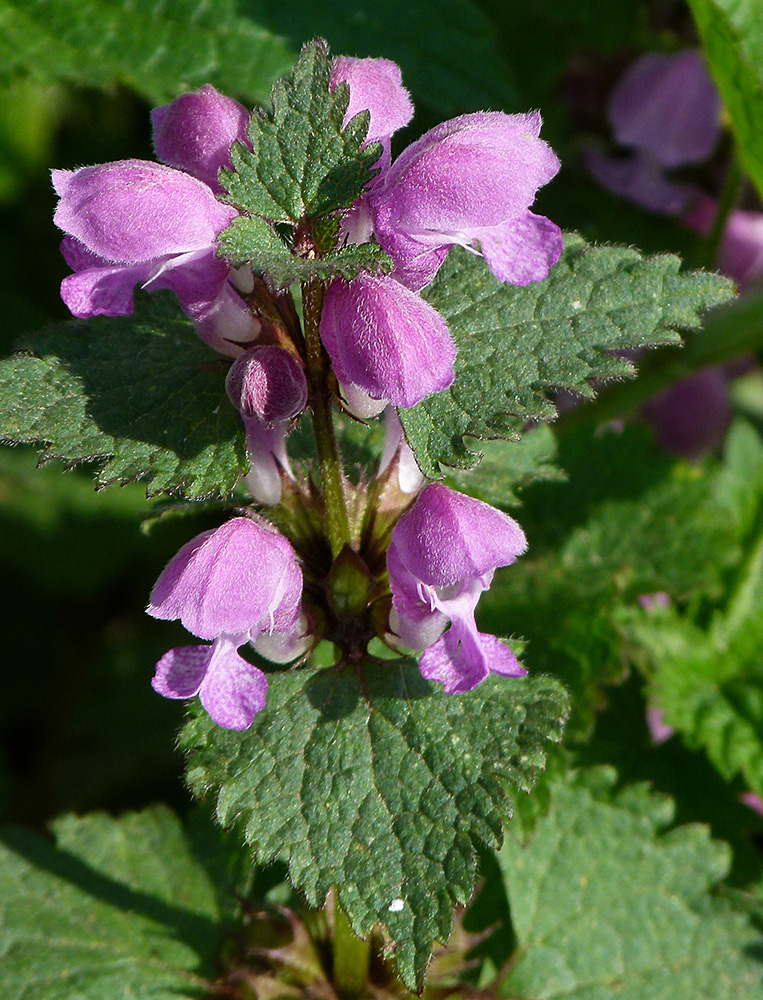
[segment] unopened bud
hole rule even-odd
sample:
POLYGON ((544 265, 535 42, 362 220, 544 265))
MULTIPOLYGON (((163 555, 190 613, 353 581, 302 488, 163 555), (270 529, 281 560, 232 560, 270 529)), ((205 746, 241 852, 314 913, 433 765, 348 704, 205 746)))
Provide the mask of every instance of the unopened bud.
POLYGON ((248 350, 231 364, 226 381, 226 389, 231 400, 245 419, 256 417, 267 423, 290 419, 304 410, 307 403, 307 385, 303 370, 297 360, 279 346, 261 345, 248 350))

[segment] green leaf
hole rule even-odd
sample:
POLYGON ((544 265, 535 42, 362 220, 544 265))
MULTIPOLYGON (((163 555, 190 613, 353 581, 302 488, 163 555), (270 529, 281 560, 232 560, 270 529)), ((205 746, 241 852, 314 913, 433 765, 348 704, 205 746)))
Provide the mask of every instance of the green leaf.
POLYGON ((539 424, 517 441, 507 442, 484 442, 482 458, 476 469, 448 471, 448 484, 461 491, 477 497, 500 508, 515 507, 521 503, 516 493, 530 483, 538 481, 559 481, 564 479, 564 472, 554 463, 558 455, 555 434, 548 425, 539 424))
POLYGON ((726 781, 741 777, 745 785, 763 796, 763 534, 761 516, 763 509, 763 443, 751 427, 740 423, 732 429, 726 449, 726 464, 718 480, 714 499, 719 518, 726 518, 735 536, 724 547, 731 550, 749 539, 742 556, 737 548, 738 572, 729 593, 708 620, 697 620, 691 608, 682 612, 674 605, 647 609, 625 608, 618 616, 635 661, 645 673, 651 685, 651 701, 663 710, 666 723, 679 731, 690 748, 703 749, 726 781))
POLYGON ((758 1000, 763 988, 763 967, 760 960, 763 939, 746 909, 730 896, 711 894, 717 882, 729 872, 729 852, 725 845, 710 840, 706 828, 690 824, 663 834, 660 830, 671 818, 670 802, 638 786, 613 797, 593 774, 584 773, 577 782, 553 786, 550 809, 525 843, 519 830, 510 825, 499 857, 509 898, 517 947, 508 971, 499 985, 499 995, 517 1000, 563 997, 567 1000, 645 1000, 758 1000))
POLYGON ((763 196, 763 13, 756 0, 688 0, 698 27, 713 76, 729 113, 743 163, 760 192, 763 196))
POLYGON ((592 397, 591 381, 634 375, 633 362, 612 352, 680 341, 677 330, 699 327, 701 311, 728 299, 734 290, 730 279, 704 272, 679 273, 680 259, 669 254, 645 259, 635 249, 587 246, 579 236, 567 236, 564 254, 545 281, 521 287, 500 283, 481 260, 456 247, 423 295, 444 317, 459 351, 456 360, 456 378, 453 386, 400 413, 406 436, 425 475, 435 478, 441 475, 441 464, 462 468, 474 467, 480 456, 464 446, 464 434, 477 438, 514 438, 528 419, 552 419, 557 411, 545 393, 560 388, 592 397))
POLYGON ((218 0, 212 5, 199 0, 138 0, 129 4, 113 0, 0 0, 0 66, 4 77, 26 72, 43 83, 58 80, 100 88, 117 82, 137 92, 154 104, 161 104, 188 90, 210 82, 224 92, 252 102, 266 100, 273 80, 291 66, 295 51, 281 38, 239 13, 237 0, 218 0))
POLYGON ((239 216, 221 235, 219 241, 221 251, 234 265, 249 264, 257 274, 266 272, 274 286, 284 288, 296 281, 303 282, 311 278, 328 281, 340 276, 348 281, 357 276, 361 271, 377 275, 384 274, 392 270, 393 262, 378 245, 369 243, 350 245, 317 258, 300 257, 293 253, 263 218, 239 216))
POLYGON ((704 465, 679 461, 670 462, 654 447, 643 447, 644 429, 633 428, 623 433, 610 429, 596 435, 578 433, 576 460, 567 441, 561 455, 571 477, 568 482, 536 485, 524 494, 523 523, 529 529, 529 552, 497 579, 481 601, 482 623, 488 631, 513 633, 529 641, 522 660, 532 673, 540 671, 558 675, 572 692, 572 715, 567 730, 567 740, 588 736, 594 712, 604 702, 604 687, 625 678, 629 662, 621 624, 622 609, 638 608, 641 595, 662 592, 681 602, 716 601, 723 595, 727 574, 741 562, 745 538, 743 525, 751 522, 754 490, 763 491, 763 477, 751 478, 759 463, 746 435, 740 440, 737 429, 731 434, 729 452, 724 465, 709 459, 704 465), (600 477, 610 477, 615 496, 607 496, 600 477), (734 485, 746 473, 749 479, 744 494, 734 485), (574 511, 583 523, 564 522, 574 511))
MULTIPOLYGON (((234 205, 247 212, 270 220, 288 223, 323 215, 352 204, 372 175, 371 168, 380 155, 380 145, 373 144, 361 149, 367 133, 368 112, 356 115, 343 130, 343 121, 349 100, 349 88, 342 84, 330 93, 331 62, 325 41, 317 39, 304 47, 292 74, 274 85, 271 97, 272 111, 255 109, 249 128, 251 151, 242 144, 235 144, 232 153, 235 172, 222 171, 221 181, 234 205)), ((259 226, 256 239, 263 239, 259 226)))
POLYGON ((207 995, 217 974, 216 958, 231 911, 238 868, 235 862, 226 867, 219 841, 206 852, 193 833, 186 832, 170 810, 160 806, 114 819, 102 814, 65 818, 55 823, 57 850, 40 836, 15 829, 4 832, 0 849, 0 911, 4 932, 0 948, 0 985, 5 1000, 19 1000, 32 995, 38 1000, 103 1000, 108 997, 166 1000, 207 995))
POLYGON ((566 708, 563 688, 546 678, 511 680, 493 677, 465 696, 453 697, 422 678, 416 665, 371 660, 362 667, 362 679, 351 669, 302 670, 271 674, 267 705, 247 732, 223 731, 199 711, 182 732, 181 745, 191 753, 186 777, 195 795, 216 794, 218 820, 225 828, 237 821, 262 864, 279 857, 288 862, 291 880, 313 906, 321 906, 331 885, 338 885, 341 902, 357 934, 366 937, 375 923, 382 923, 394 942, 397 966, 408 987, 421 987, 434 940, 447 940, 455 904, 469 899, 476 876, 474 844, 499 845, 502 817, 509 809, 499 778, 528 791, 544 761, 544 743, 559 739, 566 708))
POLYGON ((7 442, 44 443, 42 459, 59 458, 69 465, 92 460, 99 461, 98 487, 144 479, 150 496, 160 492, 179 493, 191 499, 229 495, 247 461, 242 423, 226 396, 224 386, 226 363, 205 346, 168 294, 141 302, 134 317, 97 318, 58 325, 27 341, 34 354, 19 354, 0 362, 0 438, 7 442))

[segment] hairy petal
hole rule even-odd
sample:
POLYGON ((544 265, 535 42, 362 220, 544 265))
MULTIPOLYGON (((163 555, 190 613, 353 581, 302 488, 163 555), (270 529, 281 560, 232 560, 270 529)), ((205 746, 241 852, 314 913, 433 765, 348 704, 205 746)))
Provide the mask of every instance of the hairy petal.
POLYGON ((558 226, 545 217, 536 215, 528 210, 506 223, 473 234, 480 246, 481 251, 491 270, 499 280, 517 285, 525 285, 531 282, 544 280, 548 275, 550 268, 559 260, 563 247, 563 236, 558 226))
POLYGON ((236 648, 246 640, 240 636, 223 636, 214 643, 207 672, 201 684, 199 692, 201 703, 214 721, 223 728, 242 730, 248 728, 252 723, 256 714, 264 707, 268 684, 264 673, 241 657, 236 648))
POLYGON ((452 490, 440 483, 429 483, 397 523, 392 534, 394 544, 406 569, 424 583, 436 587, 448 586, 462 579, 481 577, 497 567, 511 564, 526 548, 526 538, 519 524, 507 515, 483 502, 452 490))
POLYGON ((208 83, 195 92, 184 94, 168 104, 152 110, 153 140, 157 158, 167 164, 186 171, 205 183, 216 193, 222 193, 222 188, 218 181, 219 170, 224 167, 232 170, 230 150, 234 141, 246 142, 250 114, 240 103, 220 93, 208 83))
POLYGON ((344 126, 361 111, 368 110, 370 115, 367 142, 386 141, 387 150, 391 136, 410 121, 413 115, 413 105, 408 92, 402 85, 401 69, 394 62, 381 58, 359 58, 340 56, 334 60, 331 77, 332 91, 341 81, 349 85, 350 97, 344 120, 344 126))
POLYGON ((457 694, 471 690, 484 680, 490 672, 513 677, 524 676, 527 672, 519 663, 509 647, 494 636, 466 628, 455 622, 448 631, 435 643, 424 651, 419 662, 421 673, 425 678, 443 683, 445 692, 449 694, 457 694))
POLYGON ((456 351, 443 319, 429 304, 392 278, 361 275, 350 282, 336 281, 327 289, 320 333, 340 382, 357 385, 375 399, 385 399, 399 406, 410 407, 431 393, 447 388, 454 379, 453 363, 456 351))
POLYGON ((445 122, 431 130, 403 151, 390 168, 383 187, 375 197, 391 206, 390 224, 413 235, 422 236, 428 233, 443 233, 495 226, 518 214, 532 204, 538 187, 548 182, 560 168, 559 160, 547 144, 538 138, 541 121, 539 114, 507 115, 501 112, 478 112, 445 122))
POLYGON ((138 160, 124 160, 72 171, 54 170, 52 175, 54 186, 61 199, 54 217, 55 223, 98 256, 115 263, 136 264, 186 252, 211 248, 218 233, 230 223, 237 213, 234 209, 219 202, 206 184, 187 174, 164 165, 138 160))
POLYGON ((245 517, 234 517, 219 528, 202 533, 182 547, 161 574, 152 592, 148 613, 154 617, 164 619, 179 618, 188 630, 201 638, 213 639, 224 633, 277 630, 286 631, 297 620, 300 610, 302 575, 293 550, 287 539, 274 530, 245 517))

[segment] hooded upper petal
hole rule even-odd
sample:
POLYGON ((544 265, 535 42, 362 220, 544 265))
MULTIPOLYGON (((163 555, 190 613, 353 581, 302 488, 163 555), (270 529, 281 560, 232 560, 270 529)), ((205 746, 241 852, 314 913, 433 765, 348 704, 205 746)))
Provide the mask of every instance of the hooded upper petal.
POLYGON ((390 60, 379 58, 359 58, 340 56, 334 60, 331 77, 332 91, 341 81, 349 85, 350 98, 344 121, 344 126, 361 111, 368 110, 370 115, 367 137, 367 143, 388 139, 398 130, 408 124, 413 115, 413 107, 409 93, 402 85, 402 75, 399 66, 390 60))
POLYGON ((392 278, 361 274, 350 282, 335 281, 326 292, 320 330, 322 339, 340 382, 356 384, 374 399, 385 399, 399 406, 410 407, 430 394, 448 387, 453 381, 456 350, 442 317, 427 302, 392 278))
POLYGON ((481 501, 455 491, 439 483, 430 483, 421 492, 412 506, 403 515, 393 529, 392 539, 404 567, 425 585, 443 587, 468 578, 478 578, 500 566, 511 564, 526 548, 526 538, 519 524, 506 514, 481 501))
POLYGON ((302 585, 302 575, 293 550, 287 539, 274 530, 246 517, 235 517, 216 529, 200 534, 181 549, 162 572, 152 592, 148 613, 154 617, 164 619, 179 618, 188 630, 201 638, 213 639, 225 633, 269 631, 287 631, 299 617, 302 585))
POLYGON ((539 114, 509 115, 499 112, 478 112, 447 121, 432 129, 404 150, 391 166, 382 189, 374 197, 377 203, 386 203, 390 210, 388 224, 414 235, 458 232, 497 225, 518 214, 532 204, 538 187, 548 182, 560 168, 559 160, 547 144, 538 138, 541 122, 539 114))
POLYGON ((136 264, 182 253, 213 247, 217 235, 237 216, 236 210, 218 201, 208 186, 190 175, 161 164, 138 160, 124 160, 72 171, 54 170, 52 174, 54 186, 61 199, 54 217, 55 223, 96 255, 113 263, 136 264))
POLYGON ((219 170, 223 167, 233 169, 229 152, 234 141, 246 142, 250 114, 240 103, 220 93, 212 85, 205 85, 197 91, 182 95, 170 103, 152 110, 153 141, 157 157, 166 164, 186 171, 205 183, 217 194, 223 190, 218 181, 219 170))

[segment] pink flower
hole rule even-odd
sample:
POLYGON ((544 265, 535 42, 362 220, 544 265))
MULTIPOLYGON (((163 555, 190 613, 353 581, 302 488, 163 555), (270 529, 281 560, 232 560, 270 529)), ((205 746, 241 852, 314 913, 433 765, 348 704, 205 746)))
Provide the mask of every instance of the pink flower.
POLYGON ((320 328, 321 337, 340 383, 356 386, 375 400, 387 400, 396 405, 410 407, 428 395, 446 388, 453 382, 456 350, 443 319, 425 300, 392 278, 362 274, 349 283, 337 279, 327 290, 320 328))
POLYGON ((449 120, 433 128, 402 152, 383 177, 383 182, 369 193, 375 236, 395 263, 394 275, 409 288, 419 290, 433 278, 453 245, 461 245, 482 254, 499 280, 521 285, 544 279, 562 251, 562 233, 552 222, 529 211, 539 187, 551 180, 561 165, 552 150, 538 137, 541 124, 540 114, 508 115, 501 112, 480 112, 449 120))
POLYGON ((492 672, 515 677, 526 674, 509 647, 495 637, 478 632, 473 614, 481 593, 490 586, 495 568, 511 564, 527 547, 523 531, 513 519, 485 503, 456 492, 439 483, 429 483, 396 524, 387 556, 393 602, 390 624, 403 643, 413 649, 424 649, 419 666, 425 678, 442 682, 447 693, 460 693, 474 688, 492 672), (442 634, 449 619, 451 628, 442 634))
POLYGON ((53 184, 60 198, 54 221, 66 234, 61 251, 74 272, 62 281, 62 299, 76 317, 130 315, 133 310, 133 292, 136 285, 152 290, 172 289, 203 340, 221 352, 235 357, 260 328, 236 290, 230 265, 216 256, 217 238, 238 214, 235 209, 216 199, 218 167, 226 163, 232 141, 245 138, 247 114, 242 107, 209 87, 185 96, 155 112, 156 150, 174 166, 139 160, 127 160, 69 171, 53 170, 53 184))
POLYGON ((685 50, 674 54, 648 53, 634 61, 612 92, 609 103, 609 115, 617 143, 634 151, 623 158, 610 157, 595 149, 587 150, 586 164, 593 175, 603 186, 653 212, 664 214, 678 214, 685 210, 698 192, 694 185, 677 182, 665 175, 665 171, 701 162, 710 155, 719 135, 720 98, 698 51, 685 50))
POLYGON ((267 685, 264 673, 238 655, 237 648, 264 635, 294 636, 300 627, 302 574, 290 543, 273 528, 245 517, 235 517, 216 530, 204 532, 185 545, 163 570, 153 590, 147 614, 166 620, 179 619, 191 633, 213 644, 170 649, 157 664, 152 686, 165 697, 183 699, 197 695, 214 722, 225 728, 246 729, 264 705, 267 685))
POLYGON ((305 409, 307 402, 307 385, 302 367, 288 352, 278 346, 262 345, 250 349, 233 362, 226 378, 226 389, 231 400, 241 414, 245 425, 251 465, 245 481, 252 496, 266 504, 279 504, 282 494, 282 475, 292 476, 286 449, 286 438, 292 419, 305 409))

